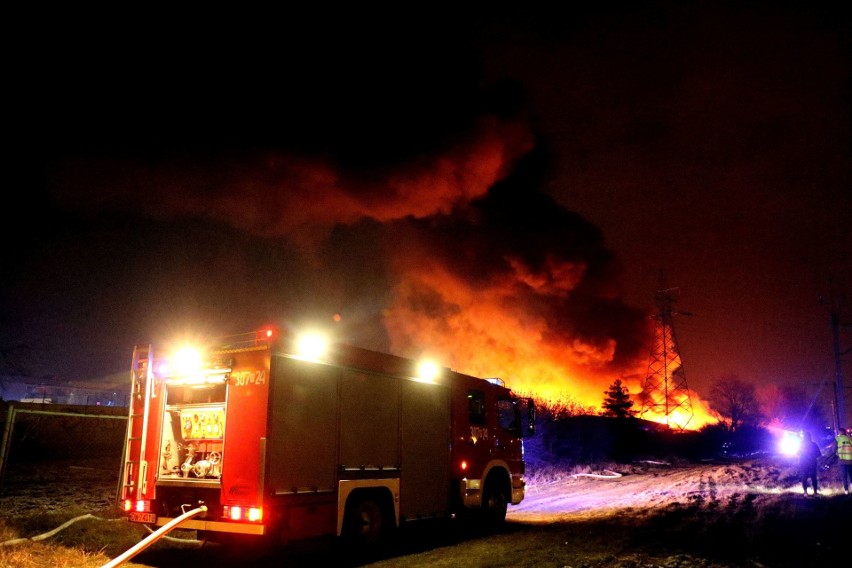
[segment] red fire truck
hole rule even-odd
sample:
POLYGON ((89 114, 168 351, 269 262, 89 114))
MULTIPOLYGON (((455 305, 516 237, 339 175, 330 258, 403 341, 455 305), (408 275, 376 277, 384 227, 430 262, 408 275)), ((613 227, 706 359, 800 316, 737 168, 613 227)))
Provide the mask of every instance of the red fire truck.
POLYGON ((466 514, 494 524, 504 521, 508 504, 519 504, 525 495, 523 438, 533 434, 535 410, 532 400, 517 398, 499 379, 482 379, 408 359, 342 344, 323 344, 316 336, 300 338, 270 330, 224 338, 200 352, 162 352, 150 345, 136 346, 132 359, 132 392, 119 499, 130 521, 160 527, 196 508, 203 512, 180 523, 181 528, 199 531, 199 539, 222 540, 238 535, 265 537, 282 542, 323 535, 336 535, 358 542, 375 542, 405 521, 466 514))

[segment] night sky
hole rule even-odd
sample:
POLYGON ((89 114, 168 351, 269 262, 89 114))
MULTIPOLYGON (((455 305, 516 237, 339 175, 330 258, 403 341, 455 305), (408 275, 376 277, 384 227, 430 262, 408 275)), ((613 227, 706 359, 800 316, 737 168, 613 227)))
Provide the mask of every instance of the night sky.
MULTIPOLYGON (((347 341, 408 356, 435 354, 462 371, 501 376, 517 388, 561 390, 598 403, 611 380, 622 376, 635 392, 645 379, 655 290, 678 289, 675 324, 689 386, 704 398, 718 378, 732 374, 757 385, 814 384, 835 379, 828 301, 833 293, 845 321, 852 321, 852 309, 840 300, 852 287, 850 157, 849 25, 828 2, 722 2, 591 3, 585 7, 499 9, 486 13, 424 5, 422 12, 339 12, 90 14, 22 15, 15 25, 20 40, 7 76, 7 216, 4 224, 0 335, 6 373, 74 380, 98 378, 128 369, 133 345, 189 334, 226 334, 273 323, 295 329, 312 322, 330 325, 347 341)), ((844 330, 841 347, 852 347, 852 334, 844 330)))

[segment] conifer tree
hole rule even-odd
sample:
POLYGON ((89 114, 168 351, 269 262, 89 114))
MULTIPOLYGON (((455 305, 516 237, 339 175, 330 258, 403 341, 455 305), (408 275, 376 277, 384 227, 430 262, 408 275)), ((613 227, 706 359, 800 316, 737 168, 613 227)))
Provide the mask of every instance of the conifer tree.
POLYGON ((631 409, 634 403, 630 398, 627 387, 623 386, 620 379, 616 379, 604 393, 606 396, 602 404, 603 412, 604 416, 619 418, 629 418, 635 416, 636 411, 631 409))

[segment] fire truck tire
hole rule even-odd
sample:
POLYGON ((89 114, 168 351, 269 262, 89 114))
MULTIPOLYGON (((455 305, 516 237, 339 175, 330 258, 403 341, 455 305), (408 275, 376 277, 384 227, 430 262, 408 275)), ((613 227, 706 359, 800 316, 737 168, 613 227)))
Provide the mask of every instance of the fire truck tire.
POLYGON ((482 513, 487 524, 491 527, 497 527, 503 524, 506 517, 508 502, 508 497, 507 490, 504 483, 499 479, 489 477, 486 483, 482 501, 482 513))
POLYGON ((383 506, 380 496, 369 494, 362 496, 353 496, 346 508, 344 519, 343 532, 344 539, 348 544, 358 547, 369 547, 374 546, 383 541, 389 530, 391 519, 386 512, 387 508, 383 506))

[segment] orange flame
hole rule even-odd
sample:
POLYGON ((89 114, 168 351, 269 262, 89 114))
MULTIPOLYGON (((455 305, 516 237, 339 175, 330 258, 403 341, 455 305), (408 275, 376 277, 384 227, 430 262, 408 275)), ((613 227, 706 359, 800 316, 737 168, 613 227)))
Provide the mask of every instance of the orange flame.
POLYGON ((610 366, 617 344, 611 339, 594 344, 577 336, 568 342, 554 341, 545 320, 517 303, 509 280, 477 288, 433 264, 428 269, 408 272, 397 288, 394 304, 384 312, 385 323, 390 333, 393 351, 416 357, 422 356, 421 346, 427 345, 432 352, 441 356, 445 365, 458 371, 485 377, 499 376, 517 391, 533 393, 543 399, 555 399, 567 393, 586 404, 600 406, 606 385, 614 379, 610 366))
MULTIPOLYGON (((513 260, 514 273, 474 285, 467 280, 452 274, 435 260, 417 255, 417 265, 408 262, 395 289, 392 305, 384 311, 384 321, 390 335, 391 351, 412 357, 432 356, 441 359, 444 365, 458 371, 482 377, 500 377, 513 389, 545 401, 555 401, 568 398, 586 407, 600 408, 609 385, 619 378, 631 394, 637 408, 647 359, 639 359, 619 368, 614 364, 617 342, 613 337, 593 342, 578 335, 567 337, 554 334, 544 316, 522 300, 517 288, 521 283, 543 294, 569 294, 583 278, 584 267, 579 264, 549 262, 547 270, 534 274, 513 260)), ((668 415, 652 412, 640 417, 681 429, 698 429, 712 419, 706 404, 691 393, 681 393, 681 399, 670 398, 670 408, 676 409, 668 415), (691 400, 691 412, 686 411, 684 398, 691 400)), ((670 372, 681 365, 678 358, 670 372)))

